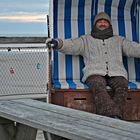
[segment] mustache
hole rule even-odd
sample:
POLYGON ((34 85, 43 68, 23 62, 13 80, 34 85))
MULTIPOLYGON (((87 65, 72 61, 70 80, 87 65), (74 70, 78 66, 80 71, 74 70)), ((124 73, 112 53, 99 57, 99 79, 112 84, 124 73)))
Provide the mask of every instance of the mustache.
POLYGON ((98 27, 108 27, 105 25, 101 25, 98 27))

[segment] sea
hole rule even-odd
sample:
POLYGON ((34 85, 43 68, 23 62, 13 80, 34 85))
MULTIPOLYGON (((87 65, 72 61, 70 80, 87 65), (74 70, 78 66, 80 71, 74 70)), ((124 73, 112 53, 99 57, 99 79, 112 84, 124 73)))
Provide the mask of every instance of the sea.
POLYGON ((0 37, 47 37, 49 35, 45 34, 0 34, 0 37))

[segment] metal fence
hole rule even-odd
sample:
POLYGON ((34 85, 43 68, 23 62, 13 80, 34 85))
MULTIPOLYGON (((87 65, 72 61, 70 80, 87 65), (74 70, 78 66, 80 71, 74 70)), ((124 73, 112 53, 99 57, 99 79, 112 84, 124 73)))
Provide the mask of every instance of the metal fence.
POLYGON ((3 99, 8 97, 13 98, 24 98, 22 97, 38 98, 45 97, 47 93, 47 83, 48 75, 47 54, 47 50, 45 44, 37 43, 33 44, 29 43, 30 44, 24 43, 26 44, 0 44, 0 99, 3 99))

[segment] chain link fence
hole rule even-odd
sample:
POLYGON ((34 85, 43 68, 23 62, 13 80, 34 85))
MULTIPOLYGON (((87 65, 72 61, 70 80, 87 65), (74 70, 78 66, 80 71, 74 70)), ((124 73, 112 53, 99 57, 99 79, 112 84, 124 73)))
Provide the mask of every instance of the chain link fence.
POLYGON ((47 61, 47 50, 45 44, 0 44, 0 97, 15 96, 13 97, 20 96, 18 97, 30 96, 34 97, 37 95, 41 97, 41 96, 46 95, 47 91, 48 68, 47 61))

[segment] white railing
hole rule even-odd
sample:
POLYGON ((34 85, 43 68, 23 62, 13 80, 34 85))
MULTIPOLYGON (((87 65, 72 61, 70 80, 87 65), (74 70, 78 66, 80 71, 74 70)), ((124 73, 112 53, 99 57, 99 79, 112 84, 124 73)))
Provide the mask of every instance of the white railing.
POLYGON ((0 38, 1 43, 0 46, 0 101, 1 99, 28 98, 43 98, 47 96, 47 86, 48 74, 47 76, 48 71, 47 58, 48 60, 46 44, 42 42, 43 43, 26 43, 22 42, 22 44, 18 42, 18 43, 14 42, 14 44, 11 40, 12 43, 3 43, 0 38))

